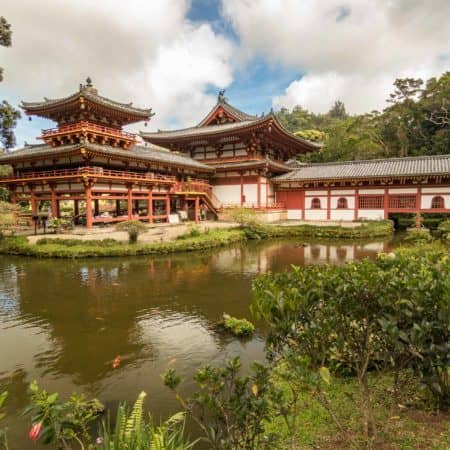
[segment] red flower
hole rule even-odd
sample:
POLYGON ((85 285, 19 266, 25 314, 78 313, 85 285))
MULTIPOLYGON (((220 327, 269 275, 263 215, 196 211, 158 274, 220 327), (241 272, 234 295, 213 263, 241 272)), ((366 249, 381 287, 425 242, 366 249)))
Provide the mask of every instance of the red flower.
POLYGON ((29 432, 29 436, 30 440, 35 441, 38 439, 42 427, 42 423, 40 422, 33 425, 29 432))

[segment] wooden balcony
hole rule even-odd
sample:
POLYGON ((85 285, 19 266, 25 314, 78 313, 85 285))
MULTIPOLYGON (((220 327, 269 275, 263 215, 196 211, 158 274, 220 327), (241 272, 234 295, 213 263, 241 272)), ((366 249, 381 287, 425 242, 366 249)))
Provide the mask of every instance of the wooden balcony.
POLYGON ((50 144, 55 144, 58 142, 66 140, 70 141, 78 139, 82 136, 92 140, 93 137, 105 142, 112 140, 119 143, 123 143, 126 148, 128 148, 136 143, 136 135, 122 130, 101 125, 86 121, 82 121, 73 124, 63 125, 55 128, 43 130, 40 139, 41 139, 50 144))
POLYGON ((164 184, 173 185, 177 182, 176 177, 167 175, 156 174, 151 172, 143 173, 115 170, 104 169, 100 167, 79 167, 79 168, 32 172, 28 172, 4 177, 0 177, 0 184, 10 184, 24 182, 29 182, 42 181, 46 180, 51 181, 67 179, 90 177, 95 178, 101 178, 115 181, 118 180, 129 182, 145 182, 149 184, 164 184))

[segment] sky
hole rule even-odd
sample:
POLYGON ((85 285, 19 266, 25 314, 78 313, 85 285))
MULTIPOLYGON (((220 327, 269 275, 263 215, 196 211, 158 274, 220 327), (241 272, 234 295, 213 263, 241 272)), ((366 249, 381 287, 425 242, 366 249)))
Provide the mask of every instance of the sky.
MULTIPOLYGON (((4 80, 0 85, 0 97, 17 106, 21 100, 32 101, 71 95, 89 75, 101 95, 143 107, 152 107, 155 114, 145 130, 150 131, 196 125, 215 103, 219 89, 226 89, 226 96, 232 104, 252 114, 268 113, 273 108, 301 106, 315 112, 327 112, 336 99, 344 101, 348 111, 355 114, 383 109, 397 77, 419 77, 427 79, 450 69, 450 0, 126 0, 2 0, 0 12, 13 26, 13 46, 0 49, 0 65, 5 69, 4 80)), ((17 128, 17 144, 34 143, 42 128, 52 128, 55 123, 43 119, 22 117, 17 128)), ((143 123, 131 126, 132 131, 143 129, 143 123)))

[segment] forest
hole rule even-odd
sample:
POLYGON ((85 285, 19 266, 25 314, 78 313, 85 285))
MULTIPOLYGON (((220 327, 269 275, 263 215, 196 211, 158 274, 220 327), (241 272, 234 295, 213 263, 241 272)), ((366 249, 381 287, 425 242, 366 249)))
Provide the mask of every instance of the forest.
POLYGON ((450 145, 450 72, 446 72, 439 77, 434 77, 426 80, 411 78, 398 78, 393 84, 393 91, 386 101, 387 107, 381 111, 374 111, 358 115, 352 115, 347 112, 343 101, 337 99, 326 114, 318 114, 308 111, 299 105, 290 110, 283 108, 276 112, 277 117, 286 128, 300 137, 324 144, 319 152, 300 156, 302 162, 326 162, 416 156, 446 154, 450 145))

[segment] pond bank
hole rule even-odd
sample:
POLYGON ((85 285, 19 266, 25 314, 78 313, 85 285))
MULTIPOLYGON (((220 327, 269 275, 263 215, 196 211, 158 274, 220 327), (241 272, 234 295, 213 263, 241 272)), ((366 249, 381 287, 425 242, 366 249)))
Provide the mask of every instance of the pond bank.
POLYGON ((139 242, 135 244, 126 244, 113 239, 93 240, 85 240, 75 239, 69 235, 63 239, 46 238, 31 244, 26 237, 6 237, 0 244, 0 254, 31 256, 41 258, 74 258, 152 255, 205 250, 226 246, 251 239, 291 237, 338 239, 359 239, 389 236, 394 231, 391 222, 385 221, 363 223, 356 227, 301 225, 266 225, 258 224, 256 230, 252 228, 201 229, 193 227, 184 234, 166 242, 139 242))

